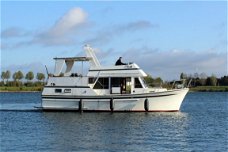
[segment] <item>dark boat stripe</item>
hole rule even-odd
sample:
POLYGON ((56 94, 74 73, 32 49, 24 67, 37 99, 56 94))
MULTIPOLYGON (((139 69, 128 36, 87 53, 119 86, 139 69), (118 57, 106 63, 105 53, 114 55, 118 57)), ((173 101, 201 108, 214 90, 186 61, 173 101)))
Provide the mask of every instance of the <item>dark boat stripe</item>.
POLYGON ((164 94, 162 95, 142 95, 138 96, 140 95, 136 96, 90 96, 92 97, 84 96, 64 96, 60 95, 62 96, 54 95, 55 96, 51 95, 42 95, 42 99, 129 99, 144 98, 154 97, 158 97, 171 96, 176 94, 164 94))
MULTIPOLYGON (((143 110, 113 110, 115 111, 107 110, 93 110, 83 109, 83 112, 93 113, 94 112, 110 112, 121 113, 140 112, 177 112, 180 110, 151 110, 147 111, 143 110)), ((56 112, 54 111, 60 112, 58 111, 67 112, 79 112, 79 109, 48 109, 44 108, 41 110, 49 112, 56 112)))
POLYGON ((127 70, 141 70, 138 68, 131 68, 127 69, 99 69, 93 70, 89 70, 90 72, 95 71, 114 71, 127 70))
POLYGON ((46 86, 43 88, 63 88, 61 89, 68 88, 91 88, 88 86, 46 86))

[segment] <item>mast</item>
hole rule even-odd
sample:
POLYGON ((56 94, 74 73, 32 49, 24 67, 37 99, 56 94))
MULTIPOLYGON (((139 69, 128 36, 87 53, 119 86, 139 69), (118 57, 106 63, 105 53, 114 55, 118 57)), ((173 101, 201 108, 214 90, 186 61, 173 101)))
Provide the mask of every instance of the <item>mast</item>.
POLYGON ((100 67, 101 66, 100 63, 97 58, 95 54, 93 49, 88 45, 85 45, 84 48, 85 51, 87 56, 88 57, 92 58, 90 61, 91 66, 94 67, 100 67))

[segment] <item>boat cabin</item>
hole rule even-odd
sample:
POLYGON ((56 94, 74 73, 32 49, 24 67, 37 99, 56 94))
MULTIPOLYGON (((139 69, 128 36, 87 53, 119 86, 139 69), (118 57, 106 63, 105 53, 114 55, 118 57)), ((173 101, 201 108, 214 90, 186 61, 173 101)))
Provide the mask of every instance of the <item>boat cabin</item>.
POLYGON ((130 65, 126 65, 114 66, 106 67, 90 68, 87 75, 89 82, 88 80, 88 85, 98 94, 129 94, 140 93, 144 92, 147 87, 147 86, 144 81, 143 77, 145 77, 146 73, 141 70, 136 64, 128 64, 130 65))

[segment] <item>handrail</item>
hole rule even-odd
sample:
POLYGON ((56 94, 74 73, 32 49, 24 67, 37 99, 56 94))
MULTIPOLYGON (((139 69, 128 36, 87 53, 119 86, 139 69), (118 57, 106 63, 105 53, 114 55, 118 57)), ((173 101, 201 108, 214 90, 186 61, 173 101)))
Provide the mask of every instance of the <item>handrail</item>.
POLYGON ((191 85, 192 80, 191 78, 187 86, 189 88, 190 83, 191 85))
POLYGON ((172 90, 174 88, 175 84, 176 81, 174 81, 172 85, 172 90))
POLYGON ((99 79, 100 71, 99 71, 96 77, 96 79, 93 85, 92 84, 92 89, 94 87, 98 80, 99 79))

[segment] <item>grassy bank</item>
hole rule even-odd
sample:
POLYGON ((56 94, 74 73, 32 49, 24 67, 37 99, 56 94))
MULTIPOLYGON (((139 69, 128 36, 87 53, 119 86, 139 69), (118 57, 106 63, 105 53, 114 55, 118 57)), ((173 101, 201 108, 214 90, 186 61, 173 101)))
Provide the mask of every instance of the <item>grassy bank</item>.
POLYGON ((0 92, 35 92, 36 91, 37 92, 42 91, 43 87, 42 86, 34 87, 27 87, 23 86, 21 87, 0 87, 0 92))
POLYGON ((191 88, 190 87, 190 91, 197 92, 228 92, 228 86, 199 86, 191 88))

